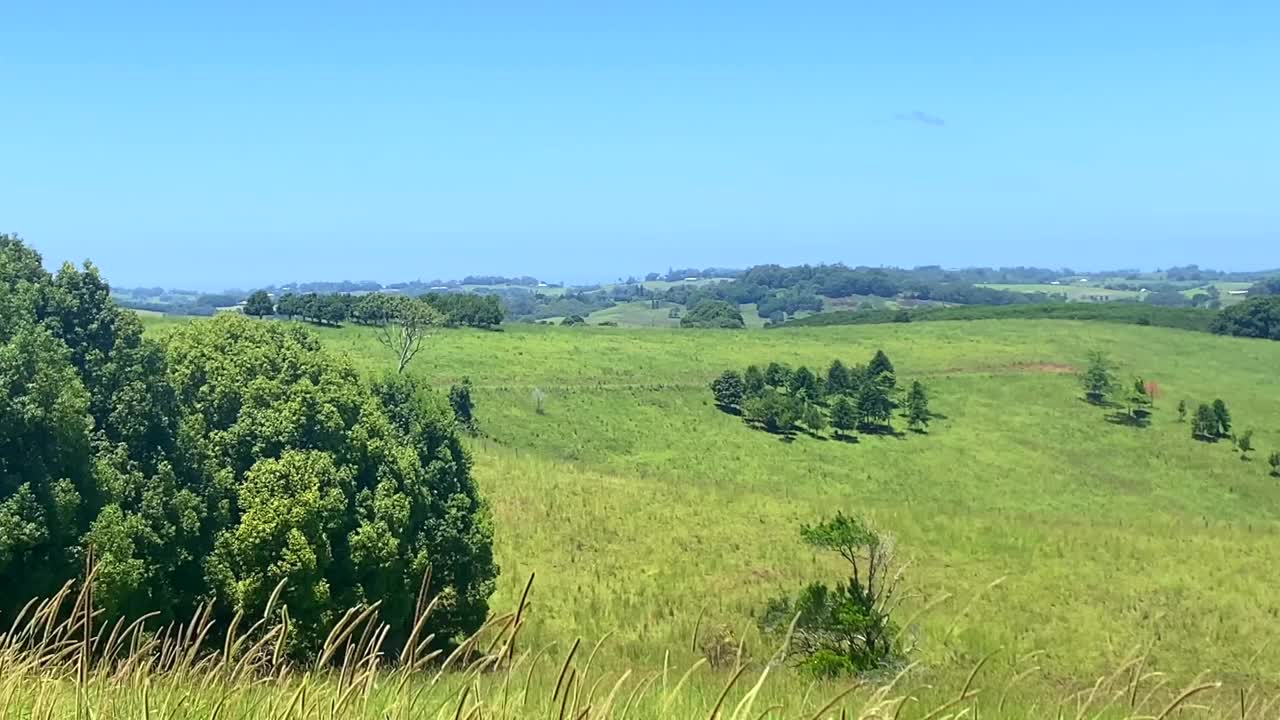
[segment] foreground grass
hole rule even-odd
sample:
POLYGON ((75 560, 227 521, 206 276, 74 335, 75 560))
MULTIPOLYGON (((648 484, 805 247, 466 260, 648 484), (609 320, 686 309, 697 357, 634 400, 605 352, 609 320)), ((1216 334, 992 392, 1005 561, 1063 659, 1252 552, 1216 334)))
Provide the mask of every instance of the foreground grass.
MULTIPOLYGON (((989 658, 979 661, 956 688, 930 684, 910 665, 875 678, 841 684, 811 680, 772 660, 753 661, 739 653, 718 670, 699 660, 685 668, 672 664, 668 652, 659 671, 610 670, 594 663, 605 640, 589 646, 580 641, 524 646, 520 633, 531 609, 526 591, 515 611, 495 615, 483 629, 447 655, 421 652, 416 633, 402 652, 381 646, 387 628, 377 622, 376 605, 352 610, 333 627, 314 665, 296 665, 280 654, 278 640, 289 633, 286 608, 271 608, 257 623, 238 617, 227 628, 217 627, 199 610, 189 623, 150 632, 137 623, 103 621, 92 609, 92 571, 74 596, 71 584, 51 600, 28 606, 0 639, 0 718, 326 719, 509 718, 809 718, 924 718, 1063 716, 1162 720, 1167 717, 1265 718, 1280 702, 1256 691, 1225 691, 1220 683, 1200 680, 1180 689, 1147 667, 1145 658, 1133 658, 1083 691, 1051 699, 1029 693, 1023 681, 1038 670, 1035 655, 1018 659, 1007 674, 987 668, 989 658)), ((419 617, 429 620, 430 604, 419 617)))
MULTIPOLYGON (((1045 708, 1091 688, 1137 653, 1181 687, 1208 669, 1232 689, 1274 688, 1280 650, 1275 641, 1280 605, 1268 581, 1280 558, 1280 481, 1266 476, 1263 461, 1243 462, 1225 445, 1196 444, 1172 411, 1178 400, 1226 399, 1240 428, 1253 427, 1260 454, 1280 447, 1280 398, 1273 393, 1280 344, 1156 328, 1067 321, 1023 320, 785 329, 764 333, 517 327, 502 332, 442 331, 411 369, 437 386, 471 377, 484 436, 473 444, 477 473, 494 508, 502 576, 494 607, 514 607, 530 572, 539 586, 522 637, 532 648, 608 638, 593 662, 600 672, 639 677, 698 662, 700 641, 711 629, 727 628, 755 663, 773 650, 753 622, 765 598, 839 569, 800 545, 795 528, 839 509, 864 513, 896 537, 917 594, 908 612, 932 608, 910 624, 919 647, 913 681, 950 698, 984 657, 997 652, 984 669, 1006 679, 1017 674, 1030 654, 1040 669, 1020 680, 1027 702, 1045 708), (789 443, 751 429, 713 407, 705 384, 721 370, 774 360, 822 366, 834 358, 863 363, 877 347, 891 355, 902 381, 926 381, 940 417, 925 436, 862 437, 856 445, 801 436, 789 443), (1072 371, 1090 348, 1104 349, 1126 370, 1159 383, 1164 393, 1150 428, 1109 425, 1106 412, 1080 402, 1072 371), (548 396, 544 415, 536 413, 529 395, 536 386, 548 396)), ((372 372, 386 369, 387 358, 366 329, 323 330, 325 342, 372 372)), ((781 671, 767 683, 782 697, 809 692, 806 680, 781 671)), ((713 697, 727 678, 708 675, 698 692, 713 697)), ((706 716, 707 707, 694 704, 684 716, 706 716)))

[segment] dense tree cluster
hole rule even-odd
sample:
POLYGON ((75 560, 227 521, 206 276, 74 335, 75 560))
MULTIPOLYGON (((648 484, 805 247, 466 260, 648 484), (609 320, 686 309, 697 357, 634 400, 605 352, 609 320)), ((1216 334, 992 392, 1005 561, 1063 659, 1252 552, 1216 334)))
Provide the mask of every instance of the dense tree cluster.
POLYGON ((53 276, 42 268, 40 256, 13 237, 0 236, 0 381, 8 391, 0 406, 0 615, 11 618, 32 597, 47 596, 81 571, 89 547, 97 563, 94 601, 111 618, 159 611, 156 624, 189 617, 199 603, 211 602, 221 628, 239 611, 259 617, 276 587, 291 619, 287 650, 304 656, 323 640, 322 633, 349 607, 381 600, 380 616, 392 625, 389 644, 409 636, 420 583, 430 568, 432 592, 439 598, 427 628, 443 647, 482 624, 496 577, 489 515, 470 476, 470 462, 456 434, 453 413, 442 398, 400 376, 369 384, 348 362, 325 353, 315 335, 297 325, 257 322, 234 313, 178 328, 159 342, 144 338, 136 315, 117 309, 95 268, 66 265, 53 276))
POLYGON ((856 431, 871 433, 893 433, 892 418, 895 409, 901 408, 910 429, 924 431, 931 419, 927 391, 921 383, 915 382, 904 392, 899 389, 893 365, 883 351, 878 351, 867 365, 850 367, 837 359, 821 375, 804 366, 793 368, 775 361, 762 368, 753 364, 741 372, 727 369, 710 384, 716 405, 726 412, 741 414, 747 423, 772 433, 789 434, 801 426, 814 435, 832 427, 837 438, 846 439, 856 431))
POLYGON ((759 317, 778 319, 802 311, 820 312, 824 304, 822 298, 845 298, 859 296, 889 298, 900 297, 918 301, 961 304, 1004 305, 1049 301, 1049 297, 976 286, 976 282, 999 282, 976 271, 946 271, 939 268, 919 268, 913 269, 850 267, 836 264, 828 265, 783 267, 778 265, 764 265, 752 267, 733 280, 695 286, 683 285, 670 288, 660 295, 663 300, 688 305, 705 300, 720 300, 736 304, 756 304, 759 317))
POLYGON ((1224 310, 1215 318, 1211 329, 1214 333, 1243 337, 1260 338, 1275 340, 1280 340, 1280 295, 1262 295, 1255 298, 1251 291, 1249 300, 1224 310))
MULTIPOLYGON (((396 319, 398 311, 411 303, 421 303, 430 307, 440 315, 442 324, 453 327, 493 328, 502 323, 504 314, 497 296, 465 293, 431 294, 414 297, 383 293, 370 293, 363 295, 309 293, 304 295, 286 294, 281 296, 275 306, 274 314, 322 325, 338 325, 349 321, 369 325, 383 325, 396 319)), ((268 312, 250 312, 248 303, 245 309, 246 314, 258 315, 273 314, 268 312)))
POLYGON ((744 327, 744 321, 738 307, 731 303, 715 300, 703 300, 692 307, 679 321, 682 328, 717 328, 732 329, 744 327))

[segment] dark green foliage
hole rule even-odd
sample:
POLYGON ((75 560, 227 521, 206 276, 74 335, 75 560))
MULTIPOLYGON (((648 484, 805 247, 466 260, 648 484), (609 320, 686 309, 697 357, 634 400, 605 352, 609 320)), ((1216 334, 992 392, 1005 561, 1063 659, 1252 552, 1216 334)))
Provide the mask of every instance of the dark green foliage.
POLYGON ((720 300, 702 300, 693 306, 681 319, 681 327, 688 328, 721 328, 730 329, 743 328, 745 324, 740 311, 738 305, 720 300))
POLYGON ((249 295, 245 303, 243 311, 246 315, 257 317, 262 317, 275 314, 275 308, 270 296, 265 290, 257 290, 249 295))
POLYGON ((1202 403, 1197 408, 1192 420, 1192 437, 1204 441, 1213 441, 1218 438, 1219 428, 1219 421, 1212 406, 1202 403))
POLYGON ((762 395, 744 400, 742 411, 747 421, 756 424, 768 432, 785 434, 791 432, 800 419, 803 408, 794 397, 768 388, 762 395))
POLYGON ((323 638, 316 635, 348 607, 381 599, 381 615, 393 625, 393 640, 407 636, 418 584, 430 564, 434 590, 449 598, 436 622, 442 645, 477 627, 485 616, 496 573, 492 558, 490 521, 469 474, 469 460, 451 429, 449 410, 403 375, 386 378, 370 388, 350 365, 323 352, 316 337, 296 326, 252 323, 230 316, 176 330, 165 342, 185 428, 199 428, 199 447, 189 457, 190 488, 199 488, 207 515, 194 557, 203 560, 204 590, 220 598, 219 611, 258 614, 278 581, 289 580, 280 600, 288 604, 298 635, 291 640, 296 652, 307 653, 323 638))
POLYGON ((914 381, 911 386, 906 399, 905 410, 909 427, 918 430, 922 430, 930 423, 931 416, 928 405, 928 397, 923 384, 918 381, 914 381))
POLYGON ((1216 423, 1216 435, 1219 437, 1229 437, 1231 434, 1231 426, 1232 420, 1228 409, 1224 401, 1220 399, 1216 399, 1213 403, 1212 407, 1216 423))
POLYGON ((820 433, 827 428, 827 420, 820 407, 815 404, 810 403, 805 405, 801 415, 801 422, 811 431, 815 433, 820 433))
POLYGON ((464 377, 461 382, 450 387, 448 395, 448 400, 455 419, 459 426, 469 432, 474 433, 476 429, 476 424, 473 412, 474 408, 471 393, 471 385, 469 379, 464 377))
POLYGON ((856 429, 858 422, 858 411, 852 402, 845 396, 841 395, 837 397, 831 405, 831 425, 835 428, 837 436, 843 436, 856 429))
POLYGON ((717 405, 725 409, 736 409, 741 406, 746 395, 742 376, 734 370, 726 370, 710 384, 717 405))
POLYGON ((1280 296, 1280 275, 1276 275, 1256 282, 1249 288, 1248 295, 1250 299, 1268 296, 1280 296))
POLYGON ((909 311, 879 310, 857 310, 825 312, 785 322, 785 327, 875 324, 908 321, 935 321, 1055 319, 1104 322, 1123 324, 1139 324, 1204 332, 1209 332, 1218 313, 1207 309, 1162 307, 1133 302, 1108 302, 1104 303, 1046 303, 1007 305, 976 305, 949 307, 926 307, 909 311))
POLYGON ((856 406, 859 419, 859 425, 869 431, 878 432, 891 429, 890 421, 893 409, 893 404, 882 384, 874 382, 866 382, 860 387, 856 400, 856 406))
POLYGON ((1178 418, 1178 422, 1184 422, 1186 419, 1188 408, 1187 404, 1185 400, 1180 400, 1177 407, 1178 418))
POLYGON ((580 315, 571 315, 562 319, 560 324, 563 326, 583 326, 587 324, 585 318, 580 315))
POLYGON ((838 513, 835 517, 818 525, 802 527, 801 538, 812 548, 835 552, 849 564, 849 578, 833 587, 816 581, 805 587, 796 598, 783 596, 769 601, 760 623, 762 632, 776 636, 791 634, 787 652, 808 670, 822 676, 877 670, 899 664, 905 652, 897 641, 897 626, 891 617, 897 591, 898 575, 891 542, 880 535, 859 518, 838 513))
POLYGON ((767 386, 765 376, 758 366, 754 365, 749 365, 742 375, 744 395, 746 397, 755 397, 761 394, 767 386))
POLYGON ((1248 460, 1248 453, 1255 449, 1252 442, 1253 434, 1253 430, 1249 429, 1240 434, 1236 439, 1236 446, 1241 453, 1241 460, 1248 460))
POLYGON ((504 312, 497 296, 485 294, 467 293, 449 293, 447 294, 428 294, 421 299, 442 314, 445 324, 451 327, 470 327, 486 329, 495 327, 501 324, 504 318, 504 312))
POLYGON ((1093 351, 1089 354, 1087 368, 1081 376, 1081 382, 1084 392, 1085 399, 1094 404, 1102 405, 1107 403, 1108 397, 1115 387, 1115 382, 1110 361, 1105 354, 1100 351, 1093 351))
POLYGON ((850 393, 853 389, 853 383, 848 369, 840 360, 836 359, 830 365, 825 376, 824 389, 827 395, 844 395, 850 393))
POLYGON ((886 354, 881 350, 877 350, 872 360, 867 367, 866 374, 868 379, 882 386, 887 392, 891 392, 896 386, 896 378, 894 368, 886 354))
POLYGON ((1278 477, 1280 477, 1280 451, 1272 452, 1268 457, 1268 461, 1271 471, 1271 475, 1278 477))
POLYGON ((764 377, 766 384, 770 387, 777 389, 783 389, 788 387, 791 375, 791 369, 784 364, 776 362, 771 362, 767 367, 764 373, 764 377))
POLYGON ((1244 337, 1280 340, 1280 296, 1274 295, 1253 297, 1251 292, 1249 300, 1222 311, 1212 324, 1212 331, 1216 333, 1244 337))
POLYGON ((470 477, 470 462, 455 434, 447 405, 401 376, 370 386, 347 362, 327 355, 313 335, 297 325, 256 322, 234 313, 178 328, 160 344, 144 339, 136 315, 116 309, 95 269, 66 266, 54 277, 42 270, 39 257, 14 239, 0 236, 0 380, 9 392, 0 408, 0 614, 10 618, 31 597, 45 596, 82 571, 86 545, 92 545, 98 565, 94 595, 106 623, 159 609, 158 623, 189 619, 198 604, 212 601, 213 619, 224 628, 237 611, 260 617, 269 594, 284 580, 281 598, 293 620, 286 648, 300 656, 313 651, 342 610, 380 600, 380 617, 391 625, 387 648, 407 637, 421 580, 430 564, 437 603, 425 630, 444 648, 483 623, 495 577, 489 515, 470 477))
POLYGON ((1145 421, 1151 414, 1153 403, 1153 399, 1147 385, 1140 377, 1133 381, 1130 389, 1125 398, 1129 417, 1139 422, 1145 421))
POLYGON ((787 388, 792 395, 803 400, 808 401, 817 399, 820 395, 818 385, 817 378, 811 370, 805 366, 800 366, 788 377, 787 388))

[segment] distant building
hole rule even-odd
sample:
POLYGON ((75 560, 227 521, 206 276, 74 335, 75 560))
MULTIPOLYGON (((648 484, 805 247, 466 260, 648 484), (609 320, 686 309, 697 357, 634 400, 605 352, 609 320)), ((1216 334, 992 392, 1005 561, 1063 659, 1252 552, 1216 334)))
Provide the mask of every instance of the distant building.
POLYGON ((1228 293, 1230 295, 1247 295, 1250 290, 1244 289, 1238 290, 1229 290, 1228 293))
POLYGON ((695 281, 696 281, 700 278, 694 277, 688 277, 684 278, 684 281, 688 282, 695 281))

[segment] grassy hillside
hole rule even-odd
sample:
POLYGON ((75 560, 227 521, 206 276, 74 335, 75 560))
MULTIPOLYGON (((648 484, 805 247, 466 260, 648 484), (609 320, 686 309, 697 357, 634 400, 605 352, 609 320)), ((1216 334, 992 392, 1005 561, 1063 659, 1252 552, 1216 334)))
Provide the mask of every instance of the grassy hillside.
MULTIPOLYGON (((470 376, 484 438, 474 442, 476 472, 494 506, 502 577, 495 607, 514 607, 529 573, 537 573, 535 600, 526 639, 532 645, 612 634, 595 661, 600 668, 661 670, 665 662, 686 666, 700 656, 689 639, 697 627, 728 626, 752 656, 769 655, 753 625, 765 598, 839 569, 800 545, 795 528, 838 509, 865 513, 896 537, 901 554, 910 559, 911 612, 949 595, 911 627, 920 644, 919 681, 957 687, 980 657, 1001 650, 991 667, 1010 673, 1018 656, 1041 651, 1030 687, 1049 695, 1085 688, 1136 650, 1149 653, 1148 665, 1187 680, 1203 669, 1241 685, 1270 682, 1280 668, 1277 622, 1280 602, 1269 590, 1272 570, 1280 560, 1280 481, 1267 476, 1261 458, 1245 463, 1226 444, 1195 443, 1173 412, 1177 401, 1227 400, 1240 428, 1253 427, 1261 454, 1280 447, 1280 397, 1264 392, 1280 363, 1280 344, 1157 328, 1068 321, 1028 320, 782 329, 765 333, 514 326, 502 332, 448 331, 437 334, 410 371, 441 386, 470 376), (890 354, 901 381, 925 380, 940 416, 926 436, 862 437, 857 444, 800 436, 791 443, 749 428, 713 406, 705 384, 721 370, 774 360, 819 366, 834 358, 863 363, 878 347, 890 354), (1110 425, 1103 411, 1081 402, 1074 371, 1093 347, 1110 353, 1126 373, 1140 373, 1164 390, 1150 428, 1110 425), (545 415, 534 412, 533 388, 547 394, 545 415)), ((372 372, 387 369, 388 359, 365 328, 322 331, 326 342, 372 372)), ((170 321, 147 319, 159 331, 170 321)))
POLYGON ((1103 299, 1108 301, 1121 299, 1136 298, 1141 294, 1137 291, 1115 290, 1108 289, 1092 283, 1065 282, 1057 285, 1049 284, 983 284, 979 286, 1006 291, 1026 293, 1043 293, 1051 295, 1063 295, 1069 300, 1092 300, 1103 299))
POLYGON ((845 325, 865 325, 922 321, 1027 320, 1057 319, 1142 325, 1208 332, 1215 316, 1215 311, 1193 308, 1174 308, 1135 303, 1039 303, 1033 304, 992 306, 980 305, 916 308, 903 315, 899 312, 883 310, 834 311, 789 321, 787 325, 793 327, 811 327, 845 325))

